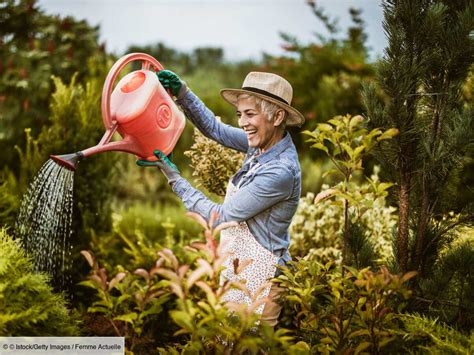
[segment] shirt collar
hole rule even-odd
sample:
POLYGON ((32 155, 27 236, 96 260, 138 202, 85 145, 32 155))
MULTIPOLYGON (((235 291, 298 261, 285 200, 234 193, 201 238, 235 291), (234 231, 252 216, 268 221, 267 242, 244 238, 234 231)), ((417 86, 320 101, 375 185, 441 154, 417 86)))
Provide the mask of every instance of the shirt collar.
MULTIPOLYGON (((284 137, 269 149, 263 153, 260 154, 256 156, 256 160, 257 160, 259 164, 263 164, 269 161, 274 159, 290 146, 292 142, 290 134, 286 131, 285 130, 284 137)), ((254 154, 258 154, 259 149, 256 149, 254 153, 254 154)))

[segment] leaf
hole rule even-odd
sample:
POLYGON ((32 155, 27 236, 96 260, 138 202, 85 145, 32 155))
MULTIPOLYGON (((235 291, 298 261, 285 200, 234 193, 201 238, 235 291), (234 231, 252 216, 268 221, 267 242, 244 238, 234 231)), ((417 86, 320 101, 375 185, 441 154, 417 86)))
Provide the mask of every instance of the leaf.
POLYGON ((396 339, 396 337, 388 337, 384 339, 379 341, 379 348, 385 347, 387 344, 396 339))
POLYGON ((314 136, 314 133, 308 130, 305 130, 300 133, 311 136, 314 136))
POLYGON ((148 281, 150 280, 150 276, 146 270, 142 268, 141 268, 134 270, 134 274, 141 276, 147 280, 148 281))
POLYGON ((174 293, 181 299, 184 300, 185 296, 182 288, 180 284, 172 282, 170 282, 169 286, 173 292, 174 293))
POLYGON ((178 275, 180 279, 183 279, 185 275, 189 269, 190 266, 186 264, 182 265, 181 265, 178 270, 178 275))
POLYGON ((174 311, 170 311, 170 315, 174 322, 179 326, 183 328, 188 331, 192 332, 194 329, 190 315, 183 311, 179 310, 172 310, 174 311))
POLYGON ((321 150, 325 152, 329 155, 329 153, 328 148, 321 143, 316 143, 312 145, 311 146, 311 147, 317 149, 321 150))
POLYGON ((408 281, 409 280, 417 275, 417 272, 415 271, 411 271, 406 273, 401 277, 401 281, 404 282, 408 281))
POLYGON ((322 124, 318 124, 317 127, 319 129, 322 131, 326 132, 330 132, 334 130, 333 126, 329 125, 331 124, 324 123, 320 123, 322 124))
POLYGON ((156 273, 161 276, 173 282, 175 282, 179 283, 180 281, 176 273, 173 272, 167 269, 161 268, 156 270, 156 273))
POLYGON ((150 315, 154 315, 162 313, 163 309, 161 303, 154 303, 151 307, 144 311, 140 313, 140 314, 139 318, 142 319, 150 315))
POLYGON ((93 268, 94 268, 95 262, 95 260, 91 252, 89 251, 83 250, 79 253, 82 254, 84 256, 89 265, 93 268))
POLYGON ((196 286, 197 286, 203 290, 206 294, 208 301, 211 305, 215 305, 217 302, 216 296, 215 295, 213 291, 209 285, 202 281, 198 281, 197 283, 196 281, 196 286))
POLYGON ((365 341, 361 343, 360 343, 355 350, 355 353, 356 355, 365 350, 369 347, 370 347, 371 344, 369 342, 365 341))
POLYGON ((381 134, 377 139, 377 141, 385 140, 386 139, 390 139, 399 134, 399 130, 396 128, 391 128, 381 134))
POLYGON ((355 115, 357 116, 352 117, 349 124, 349 129, 351 130, 356 126, 363 122, 364 120, 363 116, 359 115, 355 115))
POLYGON ((337 192, 337 190, 333 189, 329 189, 319 193, 315 198, 314 200, 314 204, 316 204, 336 194, 337 192))
POLYGON ((358 146, 354 151, 354 159, 357 159, 359 157, 366 147, 362 145, 360 146, 358 146))
POLYGON ((236 274, 240 274, 245 268, 254 262, 254 260, 249 258, 250 259, 246 259, 240 263, 239 264, 236 271, 236 274))
POLYGON ((206 220, 200 215, 194 212, 187 212, 186 215, 191 218, 198 222, 204 229, 208 229, 208 226, 206 220))
POLYGON ((105 307, 101 306, 92 306, 87 308, 87 312, 92 313, 109 313, 109 309, 105 307))
POLYGON ((352 148, 347 144, 343 142, 342 144, 341 142, 341 145, 347 153, 352 160, 353 158, 354 152, 352 148))
POLYGON ((79 285, 92 288, 94 289, 98 289, 98 287, 97 283, 92 281, 93 280, 84 280, 86 281, 82 281, 77 284, 79 285))
POLYGON ((167 262, 171 264, 174 270, 177 270, 179 266, 179 263, 176 257, 173 252, 169 249, 168 248, 164 248, 157 254, 166 260, 167 262))
POLYGON ((210 269, 210 271, 205 267, 199 267, 199 268, 193 271, 189 276, 186 282, 186 287, 188 290, 193 286, 196 281, 200 279, 204 275, 212 273, 212 269, 210 269))
POLYGON ((136 319, 137 321, 138 317, 138 316, 136 312, 133 312, 122 315, 121 315, 114 317, 114 320, 124 321, 125 322, 133 324, 136 319))
POLYGON ((338 116, 334 118, 327 121, 329 123, 337 127, 338 128, 342 127, 343 126, 343 122, 341 120, 342 117, 340 116, 338 116))
POLYGON ((126 276, 127 274, 124 272, 120 272, 111 280, 108 286, 109 291, 110 290, 116 286, 116 284, 120 283, 126 276))
POLYGON ((329 337, 325 337, 321 339, 320 338, 320 342, 324 344, 332 344, 333 342, 333 340, 329 337))
POLYGON ((238 223, 233 221, 228 221, 230 222, 225 222, 218 225, 213 231, 213 232, 212 236, 214 237, 223 230, 232 227, 236 227, 239 225, 238 223))
POLYGON ((359 329, 349 334, 349 338, 352 338, 364 335, 370 336, 370 333, 368 329, 359 329))

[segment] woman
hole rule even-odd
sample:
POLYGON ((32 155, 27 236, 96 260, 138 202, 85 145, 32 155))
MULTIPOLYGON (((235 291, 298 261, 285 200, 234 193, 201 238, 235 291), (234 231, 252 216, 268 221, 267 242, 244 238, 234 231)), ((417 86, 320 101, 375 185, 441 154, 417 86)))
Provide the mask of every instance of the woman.
MULTIPOLYGON (((222 277, 234 280, 246 280, 246 285, 253 296, 263 286, 263 291, 258 298, 267 297, 271 300, 257 309, 256 313, 262 314, 261 320, 271 326, 276 325, 281 309, 277 302, 279 290, 277 284, 265 286, 275 275, 278 265, 283 265, 291 259, 288 250, 290 241, 288 229, 297 207, 301 191, 301 176, 297 153, 289 133, 285 130, 286 126, 301 126, 305 118, 291 106, 292 94, 292 87, 285 79, 273 73, 252 72, 247 75, 241 89, 221 89, 222 97, 237 108, 237 112, 239 128, 224 124, 216 119, 214 115, 174 72, 163 70, 158 73, 159 81, 175 95, 179 104, 196 127, 207 137, 216 141, 225 146, 247 154, 242 166, 229 183, 226 196, 223 204, 214 203, 201 192, 191 186, 189 182, 180 176, 176 168, 162 153, 157 151, 158 162, 137 161, 140 166, 158 165, 167 178, 173 190, 182 200, 189 211, 194 211, 208 220, 213 210, 219 214, 215 225, 229 221, 240 222, 238 226, 227 229, 221 233, 221 246, 231 255, 227 260, 222 277), (234 274, 234 259, 241 263, 250 258, 251 262, 239 275, 234 274)), ((251 304, 251 298, 239 290, 231 290, 225 295, 226 299, 241 303, 251 304)))

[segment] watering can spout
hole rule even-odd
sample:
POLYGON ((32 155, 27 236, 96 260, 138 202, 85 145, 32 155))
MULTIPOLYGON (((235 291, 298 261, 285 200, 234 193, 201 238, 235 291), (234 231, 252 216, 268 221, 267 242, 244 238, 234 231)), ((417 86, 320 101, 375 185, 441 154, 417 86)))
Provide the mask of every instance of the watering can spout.
POLYGON ((84 156, 82 152, 78 152, 74 153, 61 155, 50 155, 50 158, 54 161, 60 165, 65 167, 73 171, 75 171, 78 163, 84 156))

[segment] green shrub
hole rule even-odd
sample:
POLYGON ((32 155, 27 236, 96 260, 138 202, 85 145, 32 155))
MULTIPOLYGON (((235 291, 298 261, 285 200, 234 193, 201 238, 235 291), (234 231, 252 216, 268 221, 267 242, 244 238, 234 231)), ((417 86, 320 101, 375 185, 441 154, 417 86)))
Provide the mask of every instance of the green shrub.
POLYGON ((19 241, 12 239, 7 233, 4 228, 0 232, 0 310, 0 335, 5 336, 79 336, 79 321, 78 316, 70 313, 66 306, 66 302, 62 295, 53 293, 52 287, 48 284, 49 280, 47 275, 33 271, 32 263, 23 250, 19 241))
POLYGON ((406 282, 416 274, 408 273, 404 275, 392 275, 384 266, 378 271, 372 271, 368 268, 358 270, 345 266, 334 267, 331 263, 324 265, 304 260, 291 263, 291 268, 282 268, 283 274, 278 277, 277 281, 288 290, 286 297, 286 317, 294 320, 294 327, 299 330, 298 335, 311 345, 311 351, 324 354, 339 353, 352 353, 369 352, 373 354, 381 354, 390 343, 395 341, 397 337, 392 330, 398 330, 400 326, 397 317, 406 299, 411 296, 406 282))
MULTIPOLYGON (((296 257, 300 257, 325 263, 329 261, 342 262, 342 232, 344 224, 344 204, 340 201, 329 199, 335 189, 323 184, 322 192, 316 197, 312 192, 301 198, 290 228, 291 238, 291 254, 296 257)), ((396 209, 387 205, 385 187, 386 185, 379 181, 379 168, 375 166, 373 174, 367 182, 360 184, 350 182, 348 188, 359 204, 350 206, 349 212, 353 216, 352 222, 360 222, 365 230, 365 234, 373 246, 379 262, 388 260, 393 256, 391 239, 392 231, 397 222, 396 209)))
POLYGON ((399 317, 404 324, 404 328, 400 334, 403 336, 403 349, 400 351, 405 353, 426 354, 455 354, 457 355, 474 353, 474 331, 470 336, 462 333, 444 324, 438 320, 416 314, 404 314, 399 317))
POLYGON ((127 347, 130 351, 140 351, 140 353, 151 353, 159 344, 162 337, 170 336, 170 322, 167 316, 166 307, 170 300, 170 294, 164 282, 156 277, 159 264, 153 266, 148 270, 141 268, 132 271, 119 267, 119 272, 109 279, 106 269, 100 266, 90 251, 81 251, 92 269, 88 279, 79 284, 96 290, 95 300, 87 310, 91 314, 99 314, 99 321, 104 321, 111 329, 109 333, 102 326, 101 335, 125 336, 127 347))
POLYGON ((194 135, 194 139, 195 143, 191 146, 190 150, 184 153, 191 159, 191 166, 193 169, 193 176, 196 176, 198 180, 208 191, 220 196, 224 196, 226 192, 227 183, 241 165, 245 155, 225 147, 218 143, 211 140, 203 135, 195 128, 194 135))
POLYGON ((437 317, 450 324, 455 324, 459 327, 465 329, 472 329, 474 324, 474 246, 467 241, 451 247, 444 253, 440 257, 433 268, 431 276, 420 280, 421 293, 425 302, 428 304, 425 310, 426 314, 437 317))
MULTIPOLYGON (((325 152, 334 165, 335 169, 329 170, 327 174, 335 173, 343 179, 329 191, 324 192, 318 200, 335 197, 338 204, 342 204, 344 221, 342 231, 342 258, 344 263, 349 265, 359 258, 356 251, 351 246, 355 244, 352 240, 351 229, 356 224, 361 228, 360 217, 368 210, 373 208, 373 199, 367 199, 367 192, 373 191, 376 198, 387 194, 386 190, 391 187, 393 183, 385 183, 368 179, 369 184, 372 189, 363 189, 353 182, 355 174, 362 171, 363 158, 369 154, 373 148, 382 141, 391 139, 398 134, 398 129, 392 128, 385 131, 376 128, 369 131, 366 127, 368 121, 359 115, 353 117, 349 114, 344 116, 337 116, 325 123, 321 123, 311 132, 306 130, 302 133, 310 137, 308 141, 314 149, 325 152)), ((368 242, 363 249, 372 249, 368 242)), ((369 238, 357 238, 361 241, 369 241, 369 238)), ((357 233, 359 237, 364 233, 357 233)), ((371 253, 376 255, 376 250, 371 253)))
MULTIPOLYGON (((221 283, 220 278, 224 256, 220 254, 215 238, 221 229, 236 224, 231 222, 212 229, 213 217, 208 223, 201 217, 193 213, 188 213, 205 227, 205 237, 206 243, 196 242, 183 250, 187 255, 181 259, 169 249, 165 248, 158 253, 159 259, 148 269, 139 268, 132 272, 123 270, 109 280, 106 270, 100 267, 89 252, 82 252, 93 269, 89 279, 81 284, 96 289, 98 299, 87 311, 95 313, 101 313, 113 326, 117 335, 127 336, 128 349, 133 351, 144 345, 150 348, 151 344, 158 345, 149 329, 153 329, 162 333, 174 330, 176 338, 172 343, 168 337, 165 347, 160 348, 160 353, 215 353, 222 354, 241 353, 246 350, 255 353, 262 351, 283 351, 287 353, 302 353, 307 350, 307 345, 303 343, 293 344, 287 330, 281 329, 276 331, 263 325, 257 327, 256 322, 257 318, 252 311, 265 300, 257 300, 251 307, 234 305, 225 302, 222 297, 226 290, 236 287, 245 290, 245 285, 228 281, 221 283), (168 314, 176 326, 169 326, 164 304, 172 306, 168 314), (172 295, 171 303, 167 303, 172 295)), ((236 264, 236 268, 243 267, 236 264)))
POLYGON ((129 269, 143 267, 148 268, 152 266, 156 260, 157 251, 164 247, 169 248, 178 253, 183 246, 198 235, 200 230, 199 226, 190 219, 185 217, 185 208, 175 200, 174 203, 163 204, 159 203, 155 204, 139 202, 117 208, 112 214, 112 231, 108 233, 97 233, 92 236, 91 247, 106 269, 110 272, 118 265, 125 266, 129 269))

